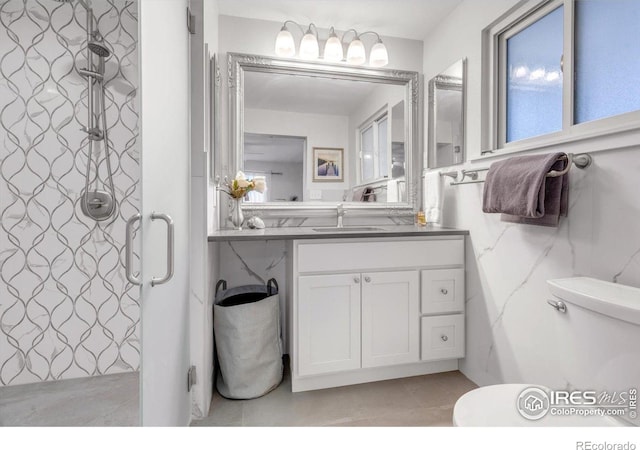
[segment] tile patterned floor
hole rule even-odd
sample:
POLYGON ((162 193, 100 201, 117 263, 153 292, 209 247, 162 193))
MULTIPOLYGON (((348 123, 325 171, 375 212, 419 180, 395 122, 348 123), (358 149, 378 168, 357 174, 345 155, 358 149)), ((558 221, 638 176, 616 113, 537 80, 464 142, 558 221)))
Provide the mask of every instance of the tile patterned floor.
POLYGON ((137 426, 139 422, 139 378, 138 373, 119 374, 5 387, 0 387, 0 426, 137 426))
POLYGON ((286 369, 285 378, 277 389, 260 398, 251 400, 228 400, 215 393, 212 401, 210 415, 205 419, 192 422, 192 426, 373 426, 451 426, 453 405, 459 397, 477 386, 458 371, 313 391, 292 393, 290 378, 286 369))
MULTIPOLYGON (((351 427, 374 426, 451 426, 453 405, 459 397, 477 386, 458 371, 306 392, 292 393, 288 367, 283 382, 277 389, 260 398, 251 400, 227 400, 215 392, 209 417, 193 422, 191 426, 344 426, 351 427)), ((139 420, 138 373, 131 373, 80 379, 40 383, 0 388, 0 426, 136 426, 139 420)))

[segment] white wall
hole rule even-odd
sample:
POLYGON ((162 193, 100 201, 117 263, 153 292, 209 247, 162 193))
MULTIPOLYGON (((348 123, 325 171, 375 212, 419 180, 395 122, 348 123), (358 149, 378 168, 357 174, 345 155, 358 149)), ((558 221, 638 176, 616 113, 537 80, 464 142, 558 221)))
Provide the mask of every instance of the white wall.
POLYGON ((303 196, 305 201, 310 200, 310 190, 321 191, 322 200, 341 201, 345 190, 349 188, 348 160, 346 156, 351 152, 348 143, 348 118, 344 116, 327 115, 256 109, 245 109, 245 131, 251 133, 269 134, 306 137, 307 141, 304 168, 303 196), (312 153, 314 147, 320 147, 343 148, 345 157, 345 178, 343 182, 313 182, 312 171, 313 158, 312 153))
MULTIPOLYGON (((467 376, 479 384, 510 382, 536 383, 564 387, 567 383, 561 372, 562 355, 556 354, 557 344, 552 321, 555 311, 545 304, 548 294, 546 279, 583 275, 640 287, 640 206, 637 177, 640 172, 640 145, 629 148, 593 153, 594 165, 583 172, 573 167, 571 173, 569 218, 562 218, 559 229, 502 223, 498 216, 481 213, 483 184, 447 186, 445 192, 444 225, 470 230, 467 247, 467 355, 460 367, 467 376)), ((513 0, 497 0, 478 2, 468 0, 463 3, 425 39, 424 58, 425 81, 429 79, 462 57, 468 57, 468 88, 466 120, 467 141, 467 159, 480 156, 481 78, 481 31, 517 2, 513 0)), ((453 168, 486 167, 497 159, 491 159, 453 168)), ((582 146, 573 144, 567 151, 579 152, 582 146)))
POLYGON ((301 179, 304 168, 303 162, 265 161, 260 161, 246 160, 244 165, 246 173, 258 173, 263 172, 267 177, 267 194, 268 201, 292 201, 292 197, 297 197, 298 201, 302 201, 303 195, 303 189, 301 179))

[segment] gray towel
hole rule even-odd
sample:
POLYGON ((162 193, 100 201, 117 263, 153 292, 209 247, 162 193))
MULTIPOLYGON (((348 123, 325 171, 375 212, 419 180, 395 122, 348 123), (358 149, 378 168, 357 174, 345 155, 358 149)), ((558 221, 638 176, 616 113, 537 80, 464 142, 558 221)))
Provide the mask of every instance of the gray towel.
POLYGON ((366 187, 362 195, 362 201, 365 202, 376 202, 376 196, 374 188, 370 187, 366 187))
POLYGON ((363 201, 363 196, 365 189, 366 188, 357 188, 353 190, 352 202, 353 201, 359 202, 357 201, 363 201))
POLYGON ((550 154, 516 157, 492 164, 487 174, 484 191, 483 202, 483 211, 487 213, 502 213, 501 219, 505 221, 546 226, 558 226, 559 216, 566 216, 568 211, 568 173, 561 177, 550 178, 545 175, 551 170, 563 170, 569 162, 565 157, 565 153, 558 152, 550 154))

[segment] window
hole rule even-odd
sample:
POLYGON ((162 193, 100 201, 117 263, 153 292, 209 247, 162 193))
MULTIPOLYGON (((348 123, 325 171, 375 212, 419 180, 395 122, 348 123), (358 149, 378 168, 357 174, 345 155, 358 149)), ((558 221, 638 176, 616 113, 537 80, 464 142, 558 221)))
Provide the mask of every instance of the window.
POLYGON ((388 116, 385 108, 383 114, 375 116, 376 118, 366 123, 359 128, 360 156, 360 178, 362 183, 388 177, 389 167, 389 152, 390 148, 388 126, 388 116))
POLYGON ((618 0, 612 1, 576 0, 575 5, 575 72, 576 76, 575 87, 575 123, 580 123, 625 113, 640 109, 640 3, 636 0, 618 0))
POLYGON ((505 125, 506 135, 506 142, 510 142, 562 130, 562 81, 561 62, 563 51, 562 41, 563 25, 563 7, 561 6, 510 37, 504 38, 506 49, 506 121, 505 125))
POLYGON ((483 147, 485 152, 498 149, 523 150, 640 128, 640 4, 637 0, 532 0, 514 10, 484 32, 484 49, 488 54, 484 85, 485 89, 483 123, 483 147))
POLYGON ((268 192, 271 185, 271 175, 269 172, 253 171, 246 171, 245 175, 248 179, 252 179, 258 176, 264 177, 267 188, 263 194, 259 192, 254 190, 248 192, 245 200, 249 202, 257 203, 261 203, 270 202, 268 192))

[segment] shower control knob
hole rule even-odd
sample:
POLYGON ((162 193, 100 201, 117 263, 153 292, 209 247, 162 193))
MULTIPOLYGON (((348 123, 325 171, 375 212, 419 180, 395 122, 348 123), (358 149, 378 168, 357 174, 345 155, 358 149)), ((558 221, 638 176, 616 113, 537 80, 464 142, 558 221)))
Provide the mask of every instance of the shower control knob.
POLYGON ((443 336, 442 334, 441 339, 443 342, 447 342, 448 340, 448 336, 444 335, 443 336))
POLYGON ((440 291, 443 295, 447 295, 448 294, 448 290, 444 288, 443 287, 440 291))

